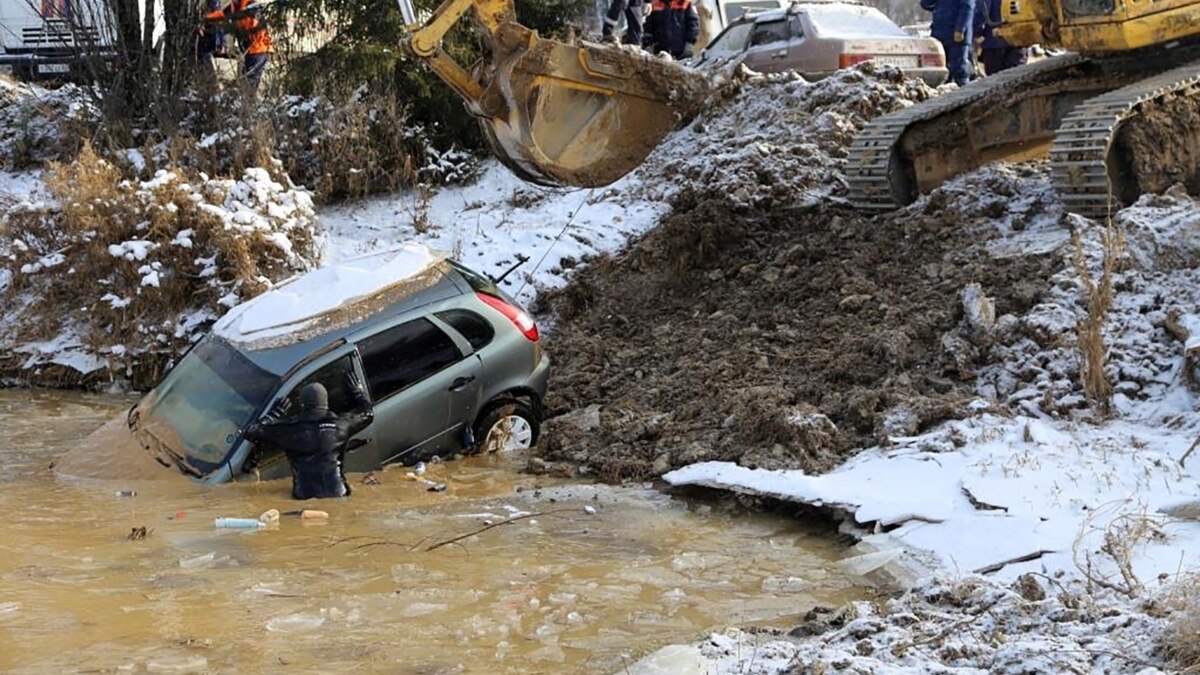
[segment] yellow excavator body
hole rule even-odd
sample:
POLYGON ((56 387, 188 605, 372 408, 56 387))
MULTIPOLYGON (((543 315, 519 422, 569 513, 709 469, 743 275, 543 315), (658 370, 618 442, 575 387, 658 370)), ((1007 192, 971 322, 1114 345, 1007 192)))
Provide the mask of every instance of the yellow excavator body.
POLYGON ((1170 43, 1200 34, 1200 5, 1193 0, 1023 0, 1002 4, 1003 22, 995 32, 1008 43, 1015 46, 1029 46, 1043 44, 1089 55, 1122 52, 1170 43))
POLYGON ((1069 51, 969 83, 955 91, 870 122, 853 142, 847 164, 851 201, 865 210, 886 210, 902 206, 957 175, 996 160, 1018 161, 1049 156, 1052 181, 1065 206, 1072 211, 1099 218, 1149 192, 1159 191, 1177 182, 1200 192, 1200 0, 1004 0, 997 34, 1012 46, 1040 45, 1069 51))
POLYGON ((548 186, 598 187, 610 184, 641 164, 668 133, 695 116, 708 92, 704 77, 670 60, 657 58, 636 49, 588 44, 572 44, 544 38, 516 22, 513 0, 446 0, 423 24, 417 24, 410 0, 401 0, 401 8, 410 27, 406 40, 409 51, 422 58, 463 99, 469 112, 478 118, 485 135, 498 158, 523 179, 548 186), (486 37, 487 59, 469 72, 453 60, 440 46, 445 34, 468 13, 486 37))

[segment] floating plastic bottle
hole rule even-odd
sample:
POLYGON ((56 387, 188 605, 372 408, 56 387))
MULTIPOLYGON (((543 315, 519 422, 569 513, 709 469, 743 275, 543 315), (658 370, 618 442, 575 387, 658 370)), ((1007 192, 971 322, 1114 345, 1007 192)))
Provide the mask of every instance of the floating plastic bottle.
POLYGON ((306 509, 301 511, 299 515, 303 519, 328 519, 329 515, 327 512, 319 510, 306 509))
POLYGON ((279 521, 280 517, 280 512, 276 509, 269 509, 259 516, 258 520, 265 524, 273 523, 279 521))
POLYGON ((254 529, 263 527, 267 524, 255 518, 242 518, 220 517, 214 519, 214 527, 219 528, 246 529, 254 529))

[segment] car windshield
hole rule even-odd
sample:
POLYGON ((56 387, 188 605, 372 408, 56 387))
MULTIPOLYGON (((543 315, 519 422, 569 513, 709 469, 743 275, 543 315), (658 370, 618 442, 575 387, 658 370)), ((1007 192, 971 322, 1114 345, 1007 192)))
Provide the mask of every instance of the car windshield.
POLYGON ((739 55, 745 49, 748 36, 753 27, 754 23, 744 23, 731 26, 709 44, 705 51, 705 57, 711 59, 723 59, 739 55))
POLYGON ((907 38, 911 37, 878 10, 871 7, 849 5, 831 4, 829 5, 807 5, 805 9, 818 35, 822 37, 844 39, 882 37, 894 37, 907 38))
POLYGON ((278 383, 278 377, 258 367, 222 340, 209 338, 192 349, 151 393, 150 409, 143 416, 143 426, 159 441, 181 457, 199 474, 206 475, 220 466, 227 458, 240 429, 246 425, 278 383))

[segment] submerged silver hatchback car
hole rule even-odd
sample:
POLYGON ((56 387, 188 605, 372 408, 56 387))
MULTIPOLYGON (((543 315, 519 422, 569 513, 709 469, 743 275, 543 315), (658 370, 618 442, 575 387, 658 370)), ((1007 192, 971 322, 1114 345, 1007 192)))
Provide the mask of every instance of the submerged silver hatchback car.
MULTIPOLYGON (((410 463, 467 449, 489 451, 528 448, 537 442, 550 363, 540 344, 537 323, 490 279, 412 243, 401 249, 367 256, 299 276, 232 310, 120 421, 142 449, 196 479, 213 484, 252 475, 273 478, 291 475, 285 456, 255 446, 243 437, 248 426, 281 401, 295 398, 305 385, 318 381, 328 389, 330 409, 345 413, 353 406, 345 375, 364 381, 374 412, 374 422, 351 440, 345 468, 349 472, 370 471, 390 462, 410 463)), ((106 426, 96 434, 113 432, 106 426)))

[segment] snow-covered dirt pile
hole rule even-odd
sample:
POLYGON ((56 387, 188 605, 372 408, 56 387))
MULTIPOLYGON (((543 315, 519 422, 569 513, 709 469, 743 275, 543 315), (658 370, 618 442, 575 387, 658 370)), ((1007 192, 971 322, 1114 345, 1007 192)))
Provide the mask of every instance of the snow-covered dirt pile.
MULTIPOLYGON (((861 526, 886 528, 892 544, 934 553, 937 565, 964 571, 991 571, 1007 578, 1030 569, 1082 571, 1136 591, 1141 582, 1180 569, 1200 568, 1200 479, 1188 461, 1200 431, 1195 366, 1200 300, 1200 202, 1176 190, 1163 195, 1145 197, 1113 218, 1124 245, 1112 278, 1113 300, 1102 331, 1107 345, 1104 369, 1114 386, 1113 419, 1096 420, 1083 387, 1077 327, 1086 314, 1084 278, 1099 279, 1103 256, 1100 225, 1071 216, 1063 226, 1042 218, 1024 218, 1012 238, 990 240, 985 247, 991 256, 1025 258, 1053 250, 1057 269, 1044 293, 1024 311, 1010 312, 980 289, 965 289, 961 324, 943 336, 942 349, 963 377, 976 377, 972 416, 915 436, 912 429, 889 424, 882 446, 864 452, 834 471, 818 477, 802 471, 772 472, 718 463, 691 466, 666 476, 674 484, 716 487, 800 502, 839 506, 861 526), (1122 557, 1112 555, 1113 536, 1137 542, 1122 557)), ((993 220, 988 226, 1003 231, 1015 222, 1010 215, 993 220)), ((961 195, 969 181, 959 181, 928 201, 954 190, 961 195)), ((930 206, 918 204, 907 212, 910 216, 930 206)))
POLYGON ((6 203, 0 223, 0 297, 4 303, 0 335, 0 374, 13 381, 63 385, 93 385, 121 378, 143 387, 152 384, 174 357, 203 334, 211 323, 229 308, 269 288, 273 282, 314 266, 318 244, 310 196, 260 169, 249 169, 238 181, 161 172, 149 181, 126 180, 118 169, 86 149, 74 163, 55 166, 47 173, 48 199, 6 203))
MULTIPOLYGON (((996 258, 987 249, 1027 235, 1017 227, 996 226, 992 204, 1007 204, 1045 180, 1043 168, 999 167, 965 178, 958 188, 980 196, 975 201, 869 219, 834 204, 736 213, 724 188, 711 192, 698 186, 661 225, 619 256, 594 262, 561 291, 547 296, 557 321, 547 343, 556 364, 551 411, 565 416, 549 424, 545 457, 585 465, 607 478, 656 475, 693 462, 720 459, 757 467, 828 471, 852 454, 892 435, 913 435, 961 412, 973 393, 973 381, 943 345, 946 335, 957 333, 964 317, 961 295, 970 286, 993 298, 999 314, 1024 314, 1038 302, 1059 259, 1052 252, 996 258)), ((1057 223, 1062 210, 1036 197, 1023 199, 1031 218, 1057 223)))
MULTIPOLYGON (((1124 242, 1121 263, 1113 277, 1114 298, 1104 330, 1108 348, 1106 371, 1114 388, 1116 409, 1130 413, 1141 403, 1165 399, 1182 384, 1200 385, 1195 368, 1200 351, 1200 202, 1176 187, 1164 194, 1144 196, 1137 204, 1116 214, 1114 223, 1124 242)), ((1082 253, 1092 279, 1099 279, 1102 254, 1101 227, 1079 220, 1072 223, 1081 232, 1080 245, 1061 247, 1062 270, 1053 277, 1051 289, 1037 306, 1021 316, 998 316, 986 360, 992 364, 982 369, 977 384, 979 393, 1024 411, 1063 414, 1086 405, 1080 373, 1080 352, 1075 328, 1086 315, 1076 255, 1082 253)), ((1025 249, 1020 247, 995 253, 1021 255, 1025 249)))
POLYGON ((636 173, 642 189, 667 199, 686 187, 706 193, 725 192, 737 206, 766 208, 814 203, 846 192, 843 170, 850 142, 859 129, 870 119, 930 98, 936 92, 919 80, 904 78, 898 69, 869 62, 811 84, 794 73, 766 76, 743 72, 736 74, 730 98, 709 108, 682 131, 671 136, 636 173))
POLYGON ((73 85, 66 85, 54 90, 16 82, 4 76, 0 76, 0 167, 9 170, 40 164, 49 160, 63 158, 73 153, 83 135, 79 133, 99 120, 99 112, 81 89, 73 85))
MULTIPOLYGON (((623 671, 636 675, 680 673, 777 675, 782 673, 881 675, 932 673, 956 675, 1059 673, 1137 673, 1151 675, 1173 670, 1179 646, 1175 632, 1182 622, 1194 618, 1195 605, 1180 607, 1175 586, 1159 587, 1152 596, 1137 601, 1049 576, 1028 574, 1007 586, 981 577, 931 580, 902 596, 882 602, 857 602, 838 608, 815 608, 791 632, 729 630, 696 645, 667 647, 623 671)), ((1184 581, 1180 585, 1194 587, 1194 582, 1184 581)))

